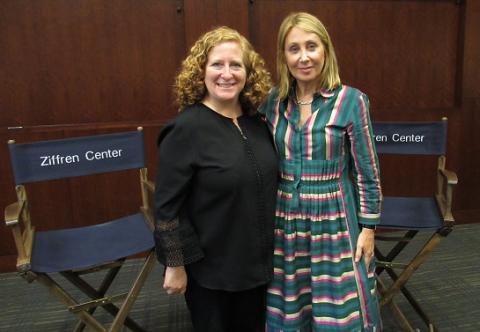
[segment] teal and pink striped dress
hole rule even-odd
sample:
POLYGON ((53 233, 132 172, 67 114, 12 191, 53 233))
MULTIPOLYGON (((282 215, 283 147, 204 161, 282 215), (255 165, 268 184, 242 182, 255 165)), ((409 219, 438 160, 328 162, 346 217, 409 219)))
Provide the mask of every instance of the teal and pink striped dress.
POLYGON ((315 95, 311 115, 302 128, 298 128, 299 108, 291 101, 278 101, 276 89, 272 92, 261 109, 273 134, 280 161, 280 177, 277 199, 275 227, 274 276, 267 293, 267 331, 381 331, 381 326, 372 265, 368 271, 362 259, 360 264, 353 261, 360 224, 378 224, 381 196, 378 161, 373 141, 368 109, 369 103, 366 95, 354 88, 343 85, 332 91, 321 91, 315 95))

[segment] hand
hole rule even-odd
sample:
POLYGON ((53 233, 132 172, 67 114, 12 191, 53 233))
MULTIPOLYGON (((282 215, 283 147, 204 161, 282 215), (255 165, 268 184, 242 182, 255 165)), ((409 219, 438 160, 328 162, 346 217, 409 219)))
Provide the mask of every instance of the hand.
POLYGON ((374 254, 374 236, 375 232, 373 229, 363 228, 358 238, 356 251, 355 256, 355 262, 358 263, 363 255, 365 262, 367 270, 369 269, 370 263, 373 258, 374 254))
POLYGON ((164 279, 163 287, 169 295, 174 294, 184 294, 186 290, 187 284, 187 275, 184 266, 179 266, 177 267, 166 267, 164 279))

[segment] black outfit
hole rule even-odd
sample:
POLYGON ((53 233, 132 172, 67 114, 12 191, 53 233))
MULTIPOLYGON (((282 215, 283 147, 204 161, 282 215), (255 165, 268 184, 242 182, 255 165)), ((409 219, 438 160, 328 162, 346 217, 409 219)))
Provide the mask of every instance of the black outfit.
POLYGON ((218 332, 265 332, 266 303, 266 295, 267 285, 263 285, 252 289, 236 292, 231 292, 207 289, 200 286, 193 280, 189 278, 188 283, 187 290, 185 294, 186 301, 191 313, 192 321, 195 327, 195 331, 218 332))
MULTIPOLYGON (((209 290, 224 291, 228 294, 262 287, 270 281, 273 273, 273 224, 277 179, 277 160, 272 139, 266 126, 259 115, 243 115, 237 119, 241 130, 237 128, 231 119, 223 116, 202 104, 197 104, 184 110, 162 130, 159 139, 159 164, 156 182, 155 204, 156 222, 155 236, 157 256, 160 262, 167 266, 185 266, 189 280, 186 292, 192 294, 191 284, 209 290)), ((195 296, 186 296, 188 306, 193 312, 195 307, 201 307, 201 303, 196 304, 188 300, 195 296)), ((195 314, 191 313, 196 328, 195 314)))

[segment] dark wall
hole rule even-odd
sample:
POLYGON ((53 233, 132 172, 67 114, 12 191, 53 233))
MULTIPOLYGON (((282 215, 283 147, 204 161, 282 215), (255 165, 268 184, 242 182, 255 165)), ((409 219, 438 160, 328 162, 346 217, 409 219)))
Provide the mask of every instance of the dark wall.
MULTIPOLYGON (((247 36, 266 60, 270 69, 274 73, 276 33, 281 20, 291 11, 308 11, 318 16, 327 26, 336 48, 343 82, 361 89, 369 95, 371 102, 371 113, 374 120, 434 120, 446 115, 449 119, 449 144, 448 167, 456 171, 460 180, 455 195, 454 214, 458 222, 478 222, 480 175, 479 147, 480 135, 475 125, 480 124, 480 88, 477 81, 480 76, 480 4, 476 1, 434 1, 416 0, 394 1, 236 0, 232 1, 210 0, 115 0, 111 1, 95 0, 71 1, 49 0, 1 0, 0 5, 0 141, 14 139, 20 142, 32 140, 92 134, 145 127, 149 170, 153 179, 155 172, 155 138, 162 124, 175 115, 176 111, 172 103, 171 88, 175 73, 190 46, 201 34, 214 26, 229 25, 247 36)), ((95 215, 108 219, 136 209, 140 201, 130 195, 115 195, 99 208, 94 203, 105 198, 110 193, 133 189, 135 184, 122 178, 98 177, 88 180, 69 180, 60 190, 52 183, 32 186, 33 210, 45 216, 37 224, 39 229, 85 225, 95 215), (84 190, 85 182, 95 183, 97 190, 91 195, 84 190)), ((396 193, 429 193, 435 185, 430 161, 416 158, 407 165, 383 157, 381 161, 385 194, 396 193), (415 182, 410 183, 400 176, 415 178, 415 182)), ((15 200, 15 195, 6 143, 0 146, 0 208, 15 200)), ((0 225, 0 270, 13 269, 15 250, 10 232, 6 227, 0 225)))

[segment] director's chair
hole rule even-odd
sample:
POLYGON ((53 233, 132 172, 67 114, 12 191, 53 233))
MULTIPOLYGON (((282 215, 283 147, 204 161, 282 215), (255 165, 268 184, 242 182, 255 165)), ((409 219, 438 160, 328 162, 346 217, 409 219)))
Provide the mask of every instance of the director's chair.
MULTIPOLYGON (((154 186, 147 178, 147 170, 145 165, 143 132, 140 127, 137 131, 18 144, 9 140, 10 157, 16 185, 17 201, 5 208, 5 224, 11 228, 18 254, 16 266, 21 275, 29 282, 36 281, 43 285, 79 319, 74 331, 81 331, 87 326, 96 331, 119 331, 124 325, 134 331, 144 331, 141 327, 128 316, 130 310, 155 262, 152 229, 153 222, 149 199, 154 186), (103 173, 124 171, 129 174, 131 169, 138 169, 140 178, 139 193, 142 203, 138 213, 109 221, 98 220, 94 225, 59 230, 35 231, 34 222, 38 222, 42 217, 33 215, 27 193, 27 185, 33 182, 53 180, 103 173), (138 254, 144 258, 144 262, 127 291, 118 295, 106 295, 127 257, 138 254), (61 275, 89 298, 86 302, 81 303, 53 278, 53 274, 61 275), (108 328, 100 323, 93 315, 99 305, 113 316, 113 321, 108 328), (97 289, 88 283, 84 275, 99 272, 103 278, 100 285, 97 289), (113 302, 121 302, 119 307, 113 302)), ((50 181, 51 186, 68 183, 68 181, 50 181)), ((111 195, 122 195, 116 192, 111 195)))
MULTIPOLYGON (((429 197, 384 197, 380 222, 376 236, 376 241, 391 241, 395 242, 388 253, 382 253, 376 244, 375 249, 375 254, 377 261, 376 271, 379 291, 381 295, 380 306, 388 305, 391 309, 404 331, 415 331, 404 314, 395 302, 394 297, 401 292, 428 327, 429 331, 437 331, 437 329, 413 295, 406 287, 408 280, 440 242, 444 238, 450 233, 454 224, 454 219, 451 212, 453 187, 458 181, 455 173, 445 169, 446 159, 447 119, 443 118, 440 122, 377 122, 373 124, 374 138, 378 154, 411 155, 426 155, 438 157, 436 172, 436 192, 429 197), (432 235, 428 237, 425 243, 420 243, 421 249, 406 263, 397 262, 400 254, 406 247, 419 241, 418 232, 428 232, 432 235), (392 283, 388 285, 379 277, 384 271, 391 279, 392 283)), ((415 187, 415 182, 412 178, 409 183, 415 187)), ((404 160, 400 165, 408 167, 404 160)), ((425 175, 419 174, 420 178, 425 175)))

